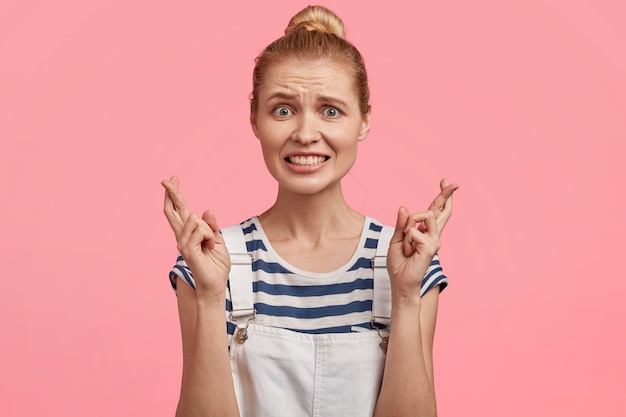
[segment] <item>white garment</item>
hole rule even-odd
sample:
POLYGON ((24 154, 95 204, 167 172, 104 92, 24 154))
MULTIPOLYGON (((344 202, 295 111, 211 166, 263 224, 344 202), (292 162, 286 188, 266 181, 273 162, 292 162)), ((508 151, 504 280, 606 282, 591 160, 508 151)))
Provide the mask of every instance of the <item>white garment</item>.
MULTIPOLYGON (((242 341, 238 336, 240 329, 236 330, 230 346, 230 362, 241 417, 368 417, 373 415, 381 384, 386 354, 380 348, 381 336, 376 329, 350 333, 309 334, 254 324, 253 315, 249 314, 252 308, 252 280, 249 266, 244 265, 251 260, 245 258, 245 244, 241 230, 235 227, 222 230, 233 261, 238 260, 231 268, 231 295, 233 302, 233 317, 239 321, 238 328, 244 328, 248 338, 242 341)), ((385 255, 392 229, 386 229, 380 247, 385 255)), ((386 304, 391 304, 388 283, 382 292, 388 296, 377 298, 375 285, 375 299, 387 299, 386 304)), ((390 312, 390 306, 379 303, 377 310, 390 312)), ((384 266, 376 269, 384 274, 382 279, 389 281, 384 266)))
POLYGON ((379 346, 381 339, 375 330, 360 333, 324 334, 307 334, 276 328, 250 324, 248 328, 248 339, 242 343, 234 339, 230 349, 231 366, 238 403, 242 417, 361 417, 372 416, 380 388, 385 357, 379 346))

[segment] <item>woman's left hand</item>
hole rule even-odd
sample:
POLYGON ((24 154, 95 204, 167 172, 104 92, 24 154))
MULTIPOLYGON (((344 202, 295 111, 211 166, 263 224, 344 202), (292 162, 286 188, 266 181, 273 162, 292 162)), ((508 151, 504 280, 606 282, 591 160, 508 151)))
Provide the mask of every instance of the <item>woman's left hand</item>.
POLYGON ((395 231, 390 243, 387 259, 387 268, 390 276, 393 298, 399 302, 406 300, 419 301, 421 284, 423 278, 434 256, 440 247, 440 240, 441 234, 452 213, 452 195, 459 186, 455 184, 451 184, 444 178, 440 183, 441 192, 433 201, 427 211, 410 214, 407 208, 400 207, 395 231))

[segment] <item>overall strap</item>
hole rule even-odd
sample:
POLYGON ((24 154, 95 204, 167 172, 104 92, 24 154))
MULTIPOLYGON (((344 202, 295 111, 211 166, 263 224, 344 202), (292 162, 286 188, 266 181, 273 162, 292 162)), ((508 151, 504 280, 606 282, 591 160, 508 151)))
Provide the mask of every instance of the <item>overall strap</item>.
POLYGON ((376 252, 372 262, 374 276, 373 313, 372 322, 389 326, 391 315, 391 293, 390 280, 386 265, 387 254, 391 238, 394 232, 394 228, 389 226, 383 226, 379 236, 376 252))
POLYGON ((232 310, 231 314, 233 319, 255 315, 253 298, 252 275, 252 256, 247 250, 245 239, 241 225, 237 224, 220 230, 229 253, 231 261, 231 270, 229 276, 230 295, 232 306, 232 310))

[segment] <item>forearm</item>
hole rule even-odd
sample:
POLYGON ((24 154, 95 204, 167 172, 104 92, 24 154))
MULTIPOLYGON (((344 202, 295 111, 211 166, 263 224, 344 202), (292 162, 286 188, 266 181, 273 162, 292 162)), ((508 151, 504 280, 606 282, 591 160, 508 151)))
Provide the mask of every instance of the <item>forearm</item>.
POLYGON ((229 359, 224 308, 224 302, 197 302, 197 308, 194 335, 188 350, 189 359, 184 365, 180 399, 176 413, 176 417, 217 416, 222 417, 239 416, 229 359))
POLYGON ((383 379, 381 388, 374 415, 376 417, 397 417, 406 416, 417 417, 436 416, 436 405, 432 372, 427 363, 426 357, 430 358, 430 353, 426 351, 429 347, 424 347, 420 315, 421 305, 419 301, 405 305, 394 306, 392 312, 391 326, 383 379))

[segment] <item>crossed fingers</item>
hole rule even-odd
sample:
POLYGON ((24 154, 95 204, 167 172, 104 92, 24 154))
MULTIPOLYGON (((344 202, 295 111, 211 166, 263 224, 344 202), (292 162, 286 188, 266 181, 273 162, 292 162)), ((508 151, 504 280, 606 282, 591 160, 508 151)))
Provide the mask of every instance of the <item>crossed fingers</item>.
POLYGON ((168 180, 163 180, 161 183, 166 190, 165 194, 164 211, 166 217, 176 236, 180 235, 186 222, 190 214, 188 207, 183 197, 178 188, 179 186, 179 181, 177 177, 173 176, 168 180))
MULTIPOLYGON (((436 218, 439 232, 442 232, 451 215, 452 211, 452 195, 459 187, 457 183, 450 184, 448 180, 445 178, 440 181, 440 188, 441 192, 437 195, 430 205, 428 211, 432 212, 436 218)), ((419 231, 424 231, 426 227, 423 222, 417 226, 419 231)), ((419 221, 412 221, 412 217, 408 220, 412 222, 412 227, 419 221)))
POLYGON ((433 256, 439 248, 439 238, 440 232, 435 215, 431 210, 415 213, 410 215, 404 228, 403 253, 408 257, 420 247, 432 246, 433 256), (414 226, 419 223, 419 227, 414 226))

